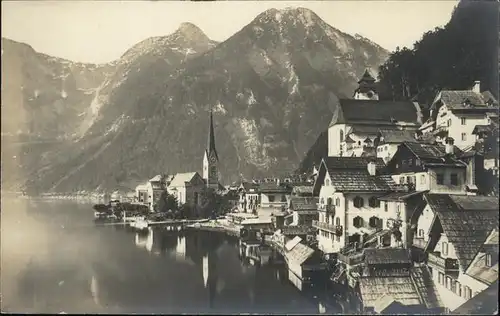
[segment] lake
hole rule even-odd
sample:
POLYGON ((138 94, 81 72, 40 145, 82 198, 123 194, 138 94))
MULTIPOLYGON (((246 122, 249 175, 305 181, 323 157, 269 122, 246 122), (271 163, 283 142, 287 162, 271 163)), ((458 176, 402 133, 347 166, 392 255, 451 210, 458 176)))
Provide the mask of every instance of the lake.
MULTIPOLYGON (((36 313, 178 313, 316 313, 325 311, 311 291, 300 291, 289 281, 287 268, 282 264, 273 263, 252 265, 240 255, 238 240, 220 233, 196 231, 172 232, 155 228, 142 234, 120 226, 96 226, 93 222, 93 205, 68 201, 54 201, 30 199, 2 199, 1 230, 1 287, 3 312, 36 313)), ((325 312, 332 313, 337 312, 331 306, 325 312)), ((317 290, 319 297, 324 291, 320 286, 317 290)))

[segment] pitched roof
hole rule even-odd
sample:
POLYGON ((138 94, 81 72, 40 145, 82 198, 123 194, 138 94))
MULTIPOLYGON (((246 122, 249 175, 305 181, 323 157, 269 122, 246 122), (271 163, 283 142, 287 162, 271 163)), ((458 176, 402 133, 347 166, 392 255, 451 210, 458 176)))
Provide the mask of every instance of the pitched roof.
POLYGON ((417 142, 414 135, 414 131, 404 130, 380 130, 381 142, 386 143, 394 143, 413 142, 417 142))
POLYGON ((290 209, 295 210, 293 211, 312 210, 317 210, 317 203, 319 203, 319 197, 310 197, 292 196, 290 199, 290 209))
POLYGON ((420 120, 419 113, 415 104, 410 101, 394 101, 372 100, 340 99, 338 107, 334 111, 330 126, 337 124, 347 124, 363 121, 367 121, 383 123, 405 122, 412 123, 419 123, 420 120))
POLYGON ((478 196, 463 196, 443 194, 425 194, 424 197, 428 204, 435 213, 443 230, 449 241, 453 244, 461 269, 465 272, 473 260, 490 233, 492 229, 498 227, 499 218, 498 209, 498 201, 496 197, 478 196))
MULTIPOLYGON (((446 150, 444 145, 440 144, 432 144, 420 142, 404 142, 403 144, 418 158, 420 159, 422 164, 428 166, 445 166, 466 167, 466 164, 455 157, 446 154, 446 150)), ((458 147, 454 146, 454 153, 457 157, 463 154, 463 153, 458 147)))
POLYGON ((420 296, 411 280, 410 276, 401 276, 397 277, 359 277, 359 288, 364 307, 374 307, 379 298, 384 295, 390 295, 397 301, 404 305, 418 305, 422 304, 420 296))
POLYGON ((162 175, 157 175, 155 176, 148 181, 152 182, 158 182, 162 180, 162 175))
POLYGON ((450 314, 457 315, 496 315, 498 312, 498 285, 499 287, 498 280, 495 282, 486 289, 465 302, 450 314))
POLYGON ((256 189, 260 186, 258 184, 250 182, 243 182, 240 184, 240 188, 242 186, 244 190, 248 192, 249 191, 252 189, 256 189))
POLYGON ((316 230, 312 227, 308 226, 286 226, 282 228, 281 229, 281 233, 284 235, 302 235, 311 233, 316 230))
POLYGON ((285 252, 285 256, 286 256, 288 260, 300 265, 301 265, 314 254, 314 249, 311 248, 299 242, 290 250, 285 252))
POLYGON ((406 249, 396 248, 384 248, 380 249, 374 248, 366 248, 363 252, 365 260, 365 263, 370 265, 377 264, 400 264, 405 263, 410 264, 411 262, 408 253, 406 249))
POLYGON ((258 188, 258 191, 262 193, 291 193, 292 189, 292 187, 288 185, 283 183, 279 185, 273 182, 269 183, 261 183, 258 188))
POLYGON ((486 104, 489 99, 493 100, 495 105, 498 106, 498 103, 495 99, 492 94, 484 93, 478 93, 471 90, 442 90, 437 96, 431 107, 431 111, 438 108, 438 99, 449 109, 453 111, 454 110, 481 109, 486 110, 495 108, 486 104), (468 101, 470 105, 465 105, 464 101, 468 101))
POLYGON ((299 195, 303 194, 307 194, 309 195, 313 193, 313 185, 301 185, 297 186, 294 186, 292 190, 292 193, 299 195))
POLYGON ((483 246, 482 251, 478 253, 469 267, 466 272, 466 274, 484 283, 489 285, 495 282, 498 278, 498 266, 499 244, 498 245, 499 234, 498 229, 494 229, 489 236, 483 246), (492 256, 492 260, 493 266, 486 266, 486 255, 488 254, 492 256))
POLYGON ((176 187, 184 186, 186 182, 190 182, 198 173, 196 172, 189 172, 185 173, 177 173, 172 180, 169 186, 176 187))
MULTIPOLYGON (((365 191, 378 192, 386 192, 396 190, 396 184, 390 175, 386 175, 380 174, 379 170, 383 169, 386 166, 381 158, 365 157, 328 157, 323 159, 321 168, 326 168, 330 177, 332 184, 335 188, 336 191, 367 192, 365 191), (375 162, 376 165, 377 175, 373 176, 369 174, 367 167, 369 162, 375 162)), ((322 177, 318 177, 317 182, 320 181, 324 181, 324 176, 322 177)))

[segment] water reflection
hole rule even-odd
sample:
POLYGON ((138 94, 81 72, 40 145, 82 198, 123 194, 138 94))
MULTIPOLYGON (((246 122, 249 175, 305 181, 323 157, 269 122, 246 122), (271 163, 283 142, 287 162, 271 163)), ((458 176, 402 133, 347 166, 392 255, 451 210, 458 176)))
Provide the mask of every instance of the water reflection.
POLYGON ((219 233, 191 231, 175 232, 154 228, 137 233, 128 229, 87 225, 92 222, 93 213, 90 205, 67 203, 49 203, 42 201, 2 202, 2 278, 1 286, 3 310, 16 312, 57 313, 63 311, 69 313, 284 313, 318 313, 318 304, 302 294, 288 281, 286 267, 277 260, 269 248, 259 246, 253 250, 254 267, 245 258, 246 252, 240 249, 238 240, 219 233))

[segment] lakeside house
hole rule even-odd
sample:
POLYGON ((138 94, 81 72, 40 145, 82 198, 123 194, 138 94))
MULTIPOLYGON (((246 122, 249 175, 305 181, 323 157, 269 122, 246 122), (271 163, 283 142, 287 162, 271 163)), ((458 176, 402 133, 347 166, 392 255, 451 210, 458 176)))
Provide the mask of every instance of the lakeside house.
POLYGON ((404 130, 417 131, 422 122, 422 115, 420 107, 418 103, 409 101, 393 101, 379 100, 375 80, 367 70, 357 84, 359 85, 354 94, 352 99, 342 99, 338 100, 338 105, 335 109, 328 130, 328 156, 354 156, 358 157, 366 155, 376 156, 375 140, 379 135, 379 130, 404 130))
POLYGON ((144 183, 138 185, 135 190, 135 196, 137 201, 146 205, 153 211, 154 210, 154 206, 158 201, 161 195, 165 190, 167 185, 172 181, 173 175, 157 175, 144 183))
MULTIPOLYGON (((319 197, 305 196, 291 196, 288 206, 288 215, 285 216, 285 224, 292 226, 312 226, 313 221, 317 221, 319 217, 317 206, 319 202, 319 197)), ((312 196, 312 185, 310 191, 312 196)))
POLYGON ((358 269, 358 276, 354 283, 359 298, 360 310, 365 313, 388 314, 420 314, 424 313, 437 314, 444 311, 442 302, 438 292, 426 267, 414 267, 409 256, 408 249, 364 249, 362 262, 358 269))
POLYGON ((430 118, 419 128, 422 133, 430 133, 436 136, 438 141, 445 143, 447 137, 451 137, 456 140, 456 145, 461 149, 465 149, 474 146, 476 139, 473 134, 475 127, 489 124, 489 113, 498 113, 498 102, 494 97, 492 93, 488 91, 481 92, 480 81, 475 81, 472 87, 468 90, 442 90, 436 96, 430 108, 430 118))
POLYGON ((239 200, 238 208, 240 212, 254 212, 257 208, 260 203, 260 196, 258 190, 258 184, 250 182, 242 181, 238 188, 239 200))
POLYGON ((265 209, 274 209, 281 210, 285 209, 290 199, 291 194, 293 187, 288 183, 282 183, 278 180, 275 182, 271 182, 263 183, 259 184, 258 190, 260 197, 260 208, 265 209))
POLYGON ((313 249, 302 243, 301 244, 302 238, 296 235, 293 239, 286 241, 284 248, 284 256, 288 266, 289 272, 292 276, 291 280, 297 287, 301 288, 303 283, 309 283, 315 272, 324 269, 324 265, 321 264, 322 260, 321 254, 313 249))
MULTIPOLYGON (((328 253, 337 253, 343 248, 349 245, 363 245, 365 240, 369 239, 375 234, 379 234, 387 224, 388 220, 397 217, 394 211, 381 207, 378 197, 400 190, 390 175, 384 173, 385 166, 381 158, 363 157, 329 157, 323 159, 320 165, 317 179, 314 185, 314 196, 319 195, 319 220, 312 223, 318 230, 318 245, 321 251, 328 253)), ((391 232, 386 230, 387 235, 391 232)))
POLYGON ((499 223, 498 202, 496 197, 456 195, 444 194, 425 194, 424 198, 427 203, 421 212, 415 214, 416 225, 415 250, 419 249, 426 254, 428 267, 445 305, 449 310, 453 310, 478 293, 484 290, 498 278, 498 227, 499 223))

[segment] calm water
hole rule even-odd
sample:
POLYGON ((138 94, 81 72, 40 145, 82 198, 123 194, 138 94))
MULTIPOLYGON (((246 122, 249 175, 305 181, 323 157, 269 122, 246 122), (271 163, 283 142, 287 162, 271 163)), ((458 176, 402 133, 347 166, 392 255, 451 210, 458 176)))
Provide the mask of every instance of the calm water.
MULTIPOLYGON (((289 281, 286 268, 278 264, 252 265, 241 259, 238 241, 218 233, 191 231, 180 233, 154 229, 140 235, 124 227, 106 226, 97 227, 92 223, 93 211, 90 205, 63 201, 21 200, 2 200, 1 220, 1 278, 2 312, 73 313, 290 313, 317 313, 322 311, 310 293, 301 292, 289 281)), ((336 311, 327 309, 328 314, 336 311)))

